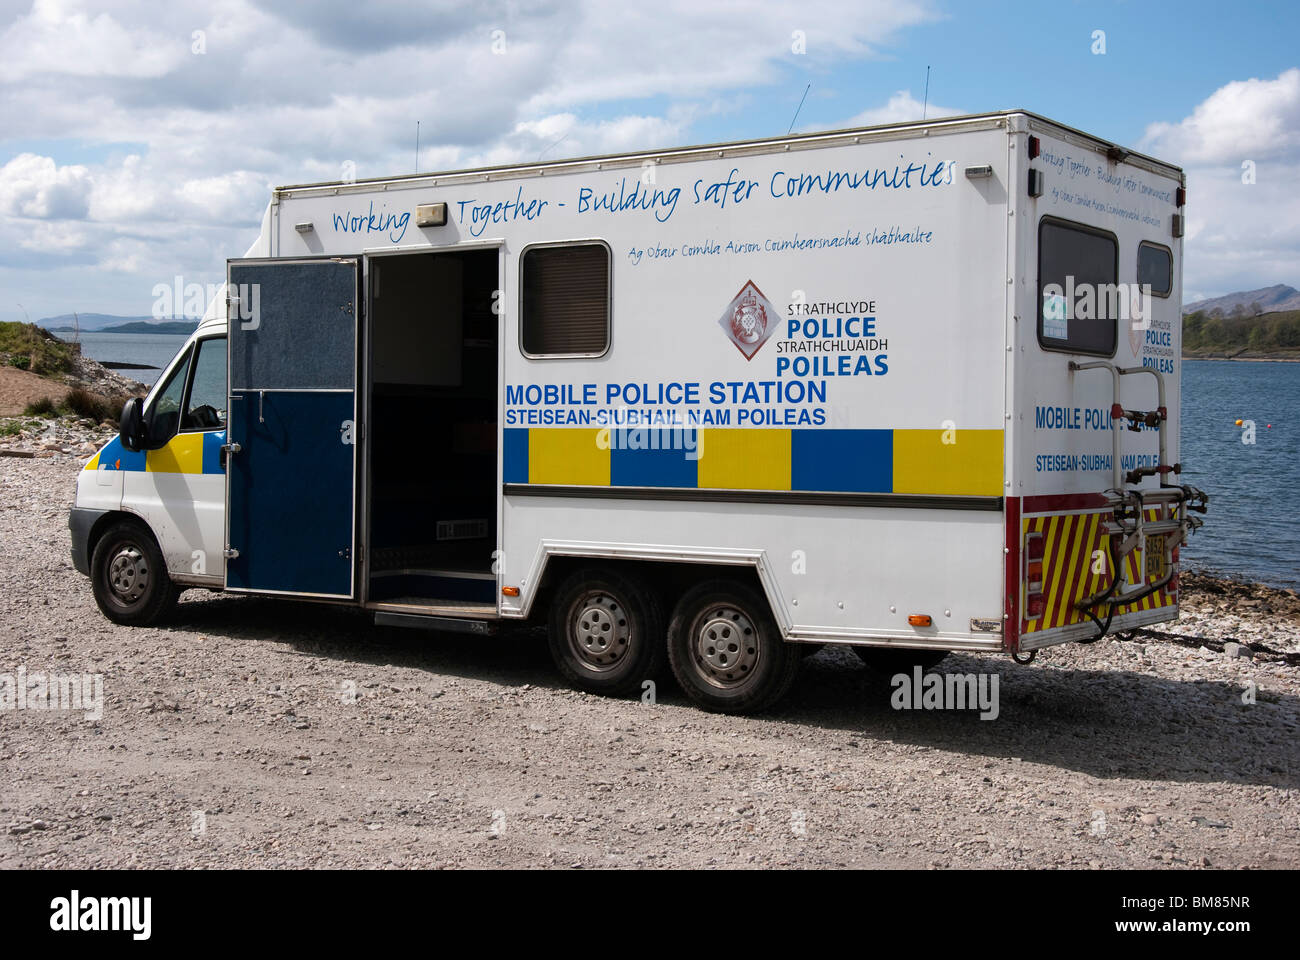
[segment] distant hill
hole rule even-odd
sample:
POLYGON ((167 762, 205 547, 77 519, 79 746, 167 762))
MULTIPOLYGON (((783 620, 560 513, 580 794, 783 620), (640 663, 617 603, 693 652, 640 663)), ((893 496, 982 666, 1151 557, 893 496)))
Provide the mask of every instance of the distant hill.
POLYGON ((1277 311, 1256 316, 1248 315, 1211 317, 1205 311, 1196 311, 1183 318, 1183 353, 1185 357, 1237 357, 1257 359, 1300 359, 1300 311, 1277 311))
POLYGON ((1300 290, 1284 284, 1280 284, 1255 290, 1232 293, 1221 297, 1204 300, 1184 305, 1182 311, 1184 315, 1199 312, 1208 315, 1218 308, 1224 316, 1229 316, 1235 308, 1239 306, 1253 313, 1252 306, 1257 304, 1261 313, 1266 313, 1295 310, 1300 310, 1300 290))
POLYGON ((37 325, 53 332, 70 332, 78 329, 83 332, 98 332, 107 327, 130 322, 156 322, 151 316, 121 316, 92 313, 82 313, 77 315, 69 314, 46 318, 37 321, 37 325))
POLYGON ((37 322, 37 325, 53 333, 68 333, 78 331, 85 333, 135 333, 188 334, 197 327, 197 321, 184 319, 159 320, 149 316, 122 316, 93 313, 69 314, 45 318, 37 322))
POLYGON ((106 327, 97 332, 103 333, 144 334, 168 334, 187 335, 195 330, 198 325, 198 321, 179 320, 177 321, 153 321, 147 322, 137 321, 106 327))

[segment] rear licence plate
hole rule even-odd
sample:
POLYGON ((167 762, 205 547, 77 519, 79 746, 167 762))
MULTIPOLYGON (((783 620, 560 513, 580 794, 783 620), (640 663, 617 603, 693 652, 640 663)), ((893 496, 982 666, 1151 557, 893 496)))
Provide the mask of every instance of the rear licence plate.
POLYGON ((1151 536, 1146 539, 1146 553, 1145 560, 1147 581, 1154 581, 1163 578, 1166 574, 1165 536, 1151 536))

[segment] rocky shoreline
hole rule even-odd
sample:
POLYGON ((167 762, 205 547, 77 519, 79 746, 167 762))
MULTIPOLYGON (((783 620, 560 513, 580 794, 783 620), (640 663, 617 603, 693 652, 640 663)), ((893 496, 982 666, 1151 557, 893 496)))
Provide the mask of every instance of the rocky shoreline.
POLYGON ((118 433, 118 425, 109 420, 99 421, 73 416, 47 416, 23 416, 0 418, 0 457, 33 458, 54 458, 86 461, 98 451, 102 445, 118 433))
POLYGON ((66 412, 69 403, 78 399, 69 395, 79 391, 81 403, 72 403, 73 408, 84 413, 88 407, 98 406, 105 411, 117 410, 128 397, 144 395, 148 389, 144 384, 115 372, 81 353, 80 344, 66 342, 40 328, 33 328, 29 338, 19 342, 25 350, 13 351, 15 337, 9 340, 10 352, 0 351, 0 418, 18 418, 27 410, 43 405, 48 409, 59 406, 66 412), (37 359, 45 369, 38 368, 37 359))

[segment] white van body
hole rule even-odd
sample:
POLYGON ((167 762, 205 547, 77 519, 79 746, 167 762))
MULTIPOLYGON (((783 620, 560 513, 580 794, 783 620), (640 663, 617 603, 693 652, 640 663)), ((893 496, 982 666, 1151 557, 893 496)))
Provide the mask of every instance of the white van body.
POLYGON ((228 288, 143 404, 146 421, 168 387, 189 408, 185 365, 228 338, 228 398, 155 449, 132 452, 115 439, 82 472, 72 526, 79 569, 91 568, 98 529, 124 513, 147 525, 176 584, 358 603, 384 621, 482 629, 541 613, 562 571, 607 566, 652 585, 667 610, 695 578, 730 574, 753 583, 785 643, 1023 653, 1178 617, 1177 551, 1205 497, 1178 483, 1183 172, 1023 111, 612 157, 276 189, 255 246, 229 266, 228 288), (1089 285, 1118 285, 1109 309, 1083 303, 1089 285))

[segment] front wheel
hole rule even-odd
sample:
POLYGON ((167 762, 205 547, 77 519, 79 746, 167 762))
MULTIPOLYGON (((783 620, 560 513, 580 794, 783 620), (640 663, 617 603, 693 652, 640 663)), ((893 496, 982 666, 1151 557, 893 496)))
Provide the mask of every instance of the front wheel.
POLYGON ((98 541, 92 556, 91 575, 95 599, 102 613, 114 623, 132 626, 146 626, 155 624, 172 613, 180 592, 168 575, 163 558, 151 534, 139 522, 123 521, 112 526, 98 541))
POLYGON ((623 695, 642 688, 645 681, 655 679, 662 670, 665 652, 662 612, 656 594, 638 581, 611 570, 584 568, 577 570, 560 585, 551 609, 548 637, 552 657, 561 674, 581 689, 604 695, 623 695))
POLYGON ((735 581, 718 580, 702 583, 688 591, 677 604, 668 631, 668 657, 674 675, 685 693, 699 705, 711 711, 738 714, 759 712, 773 705, 786 694, 794 682, 803 654, 797 645, 784 643, 764 597, 748 585, 735 581))

